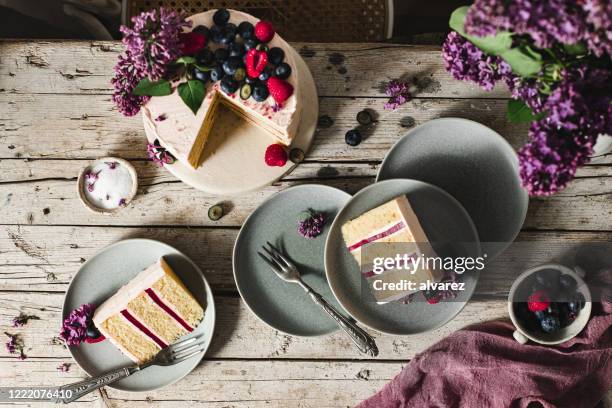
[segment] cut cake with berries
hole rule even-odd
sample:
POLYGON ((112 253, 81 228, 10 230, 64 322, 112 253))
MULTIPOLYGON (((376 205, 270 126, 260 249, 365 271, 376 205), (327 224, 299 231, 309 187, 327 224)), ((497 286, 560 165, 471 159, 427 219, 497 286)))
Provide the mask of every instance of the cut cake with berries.
MULTIPOLYGON (((206 144, 215 123, 218 107, 222 104, 237 115, 270 135, 271 141, 289 146, 297 133, 303 103, 300 91, 300 71, 297 66, 297 53, 276 33, 270 23, 260 21, 251 15, 233 10, 226 10, 229 15, 218 10, 211 10, 187 18, 194 24, 186 31, 207 32, 208 44, 206 50, 210 50, 216 58, 226 59, 223 63, 216 60, 212 61, 213 68, 194 77, 205 79, 206 95, 195 115, 180 98, 177 91, 167 96, 152 97, 143 107, 143 118, 148 131, 179 160, 196 169, 201 165, 205 166, 206 144), (278 70, 282 78, 275 77, 275 67, 270 63, 268 53, 273 48, 272 59, 279 64, 287 64, 278 70), (227 38, 227 31, 235 31, 235 37, 227 38), (155 120, 163 114, 164 121, 155 120), (215 21, 222 23, 227 22, 221 26, 215 25, 215 21)), ((203 59, 210 60, 211 52, 202 52, 203 59)))

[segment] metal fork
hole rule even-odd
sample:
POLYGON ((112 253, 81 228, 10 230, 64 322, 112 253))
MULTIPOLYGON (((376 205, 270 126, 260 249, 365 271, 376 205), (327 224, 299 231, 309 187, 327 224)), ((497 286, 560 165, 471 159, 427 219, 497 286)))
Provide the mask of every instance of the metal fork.
POLYGON ((65 397, 54 402, 70 403, 93 391, 127 377, 152 365, 163 366, 169 366, 180 363, 204 351, 206 340, 200 340, 202 334, 176 343, 159 351, 153 359, 141 365, 134 365, 113 370, 97 376, 78 382, 58 387, 58 394, 65 397))
POLYGON ((258 251, 258 254, 265 262, 269 264, 275 273, 282 279, 288 282, 297 283, 309 294, 313 301, 321 307, 349 336, 361 352, 373 356, 378 356, 378 349, 374 340, 369 334, 339 312, 331 305, 319 294, 303 281, 297 268, 282 252, 269 242, 266 241, 268 248, 265 245, 261 248, 266 252, 267 256, 258 251))

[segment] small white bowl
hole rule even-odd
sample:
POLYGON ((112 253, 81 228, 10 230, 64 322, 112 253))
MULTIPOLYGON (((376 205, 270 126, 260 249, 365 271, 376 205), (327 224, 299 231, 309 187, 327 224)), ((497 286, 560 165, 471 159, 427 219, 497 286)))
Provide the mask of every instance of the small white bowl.
POLYGON ((97 206, 91 202, 89 200, 86 195, 84 187, 85 181, 85 174, 88 169, 94 167, 99 163, 110 162, 116 162, 127 169, 132 179, 132 185, 129 193, 125 198, 125 206, 129 204, 137 193, 138 183, 138 179, 136 171, 133 165, 132 165, 127 161, 123 159, 115 157, 104 157, 92 161, 82 168, 79 174, 77 182, 77 189, 79 198, 86 207, 92 211, 99 214, 107 214, 114 213, 120 210, 122 207, 121 205, 114 208, 105 208, 97 206))
MULTIPOLYGON (((562 343, 578 335, 586 325, 591 315, 592 303, 590 290, 580 275, 585 273, 578 267, 573 270, 565 266, 558 264, 550 263, 535 267, 524 272, 514 282, 510 290, 508 298, 508 311, 513 324, 516 329, 512 335, 518 343, 524 344, 531 340, 537 343, 547 345, 553 345, 562 343), (518 289, 527 281, 534 279, 533 275, 539 271, 548 269, 553 269, 558 271, 564 275, 569 275, 577 281, 577 291, 581 293, 585 299, 585 306, 579 311, 575 320, 569 325, 554 333, 536 333, 527 330, 517 317, 514 308, 514 304, 519 302, 517 298, 518 289)), ((520 302, 525 301, 522 298, 520 302)))

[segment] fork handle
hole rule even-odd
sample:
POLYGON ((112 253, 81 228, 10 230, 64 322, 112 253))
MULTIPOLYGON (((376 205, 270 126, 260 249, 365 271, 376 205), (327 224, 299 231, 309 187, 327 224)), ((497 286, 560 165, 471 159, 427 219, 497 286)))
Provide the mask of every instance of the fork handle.
POLYGON ((377 356, 379 352, 374 339, 364 330, 346 317, 330 304, 318 293, 305 283, 301 282, 302 285, 313 300, 316 303, 328 314, 351 339, 362 353, 372 356, 377 356))
POLYGON ((140 370, 139 366, 135 365, 134 366, 124 367, 107 372, 98 376, 88 378, 88 379, 59 387, 60 395, 66 395, 66 397, 55 402, 61 402, 66 404, 72 402, 93 391, 127 377, 140 370))

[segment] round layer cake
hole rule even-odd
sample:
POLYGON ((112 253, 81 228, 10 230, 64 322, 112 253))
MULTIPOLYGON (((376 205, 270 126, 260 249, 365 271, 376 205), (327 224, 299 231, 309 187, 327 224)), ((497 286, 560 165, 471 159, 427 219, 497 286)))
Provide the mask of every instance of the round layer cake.
MULTIPOLYGON (((214 124, 219 105, 223 105, 248 122, 269 134, 271 143, 276 142, 288 147, 297 134, 303 103, 300 88, 301 71, 296 60, 297 55, 294 49, 276 33, 263 47, 263 42, 254 53, 260 58, 269 59, 269 50, 278 47, 284 51, 284 62, 291 68, 289 76, 281 79, 273 77, 273 81, 287 83, 286 89, 292 89, 291 95, 279 104, 269 80, 265 81, 255 78, 250 78, 252 90, 257 85, 264 85, 269 89, 267 99, 258 101, 253 95, 245 95, 240 88, 233 92, 227 92, 221 85, 221 81, 206 81, 206 95, 195 115, 183 101, 176 90, 169 96, 152 97, 142 110, 146 129, 152 132, 161 145, 169 151, 179 160, 196 169, 201 165, 205 167, 205 158, 206 142, 210 132, 214 130, 214 124)), ((201 26, 211 29, 216 25, 213 20, 216 10, 212 10, 191 16, 187 20, 192 22, 192 26, 185 31, 190 31, 201 26)), ((230 9, 228 23, 237 27, 243 22, 248 22, 254 26, 260 21, 251 15, 230 9)), ((209 38, 207 48, 214 52, 218 49, 228 47, 209 38)), ((235 42, 243 43, 244 39, 237 32, 235 42)), ((248 67, 248 55, 242 57, 248 67)), ((266 69, 272 69, 269 61, 266 69)))

